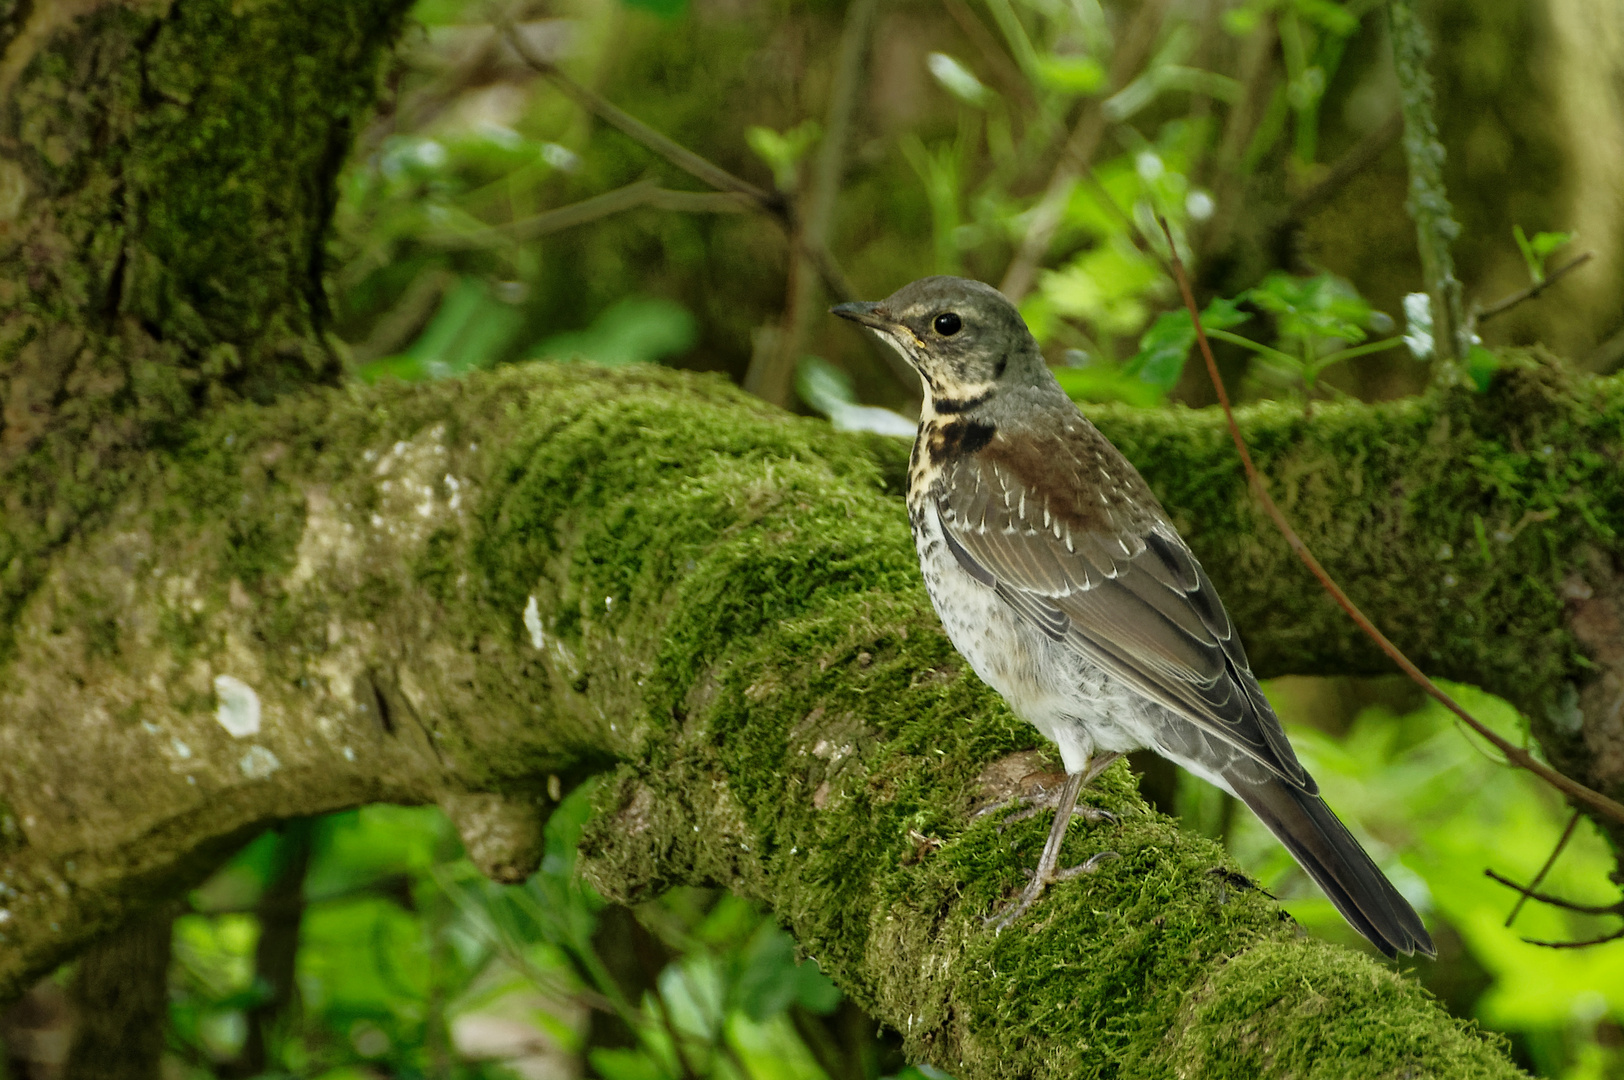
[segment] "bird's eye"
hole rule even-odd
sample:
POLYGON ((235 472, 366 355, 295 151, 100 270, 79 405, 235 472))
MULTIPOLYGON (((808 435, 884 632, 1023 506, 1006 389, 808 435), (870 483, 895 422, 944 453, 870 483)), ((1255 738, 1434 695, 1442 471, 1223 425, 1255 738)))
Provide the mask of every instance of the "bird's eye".
POLYGON ((956 334, 962 327, 961 317, 955 312, 943 312, 934 317, 933 324, 934 331, 943 336, 950 336, 956 334))

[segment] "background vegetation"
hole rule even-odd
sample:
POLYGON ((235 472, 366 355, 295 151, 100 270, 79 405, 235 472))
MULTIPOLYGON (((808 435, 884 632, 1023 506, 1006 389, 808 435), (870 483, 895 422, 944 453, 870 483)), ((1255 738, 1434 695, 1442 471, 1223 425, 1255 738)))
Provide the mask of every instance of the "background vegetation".
MULTIPOLYGON (((438 379, 529 358, 713 369, 778 403, 886 434, 908 433, 917 389, 851 327, 820 317, 837 287, 874 299, 925 273, 959 273, 1001 283, 1020 303, 1069 393, 1154 408, 1210 401, 1205 375, 1184 364, 1193 332, 1146 233, 1165 215, 1195 272, 1226 373, 1243 398, 1375 399, 1413 392, 1441 374, 1413 295, 1421 290, 1384 5, 1366 0, 1099 3, 1095 0, 583 0, 502 10, 468 0, 420 0, 375 122, 357 138, 334 221, 330 303, 356 379, 438 379), (771 196, 717 193, 610 124, 569 86, 582 86, 771 196), (568 86, 538 70, 557 61, 568 86)), ((523 886, 493 886, 469 863, 439 810, 378 807, 286 825, 255 840, 175 912, 169 1065, 176 1076, 596 1076, 608 1080, 856 1080, 913 1074, 891 1037, 849 1004, 771 921, 729 895, 682 889, 632 911, 604 906, 571 872, 589 789, 579 788, 550 818, 544 867, 523 886)), ((1433 926, 1441 954, 1417 973, 1455 1011, 1506 1035, 1525 1068, 1569 1080, 1624 1076, 1624 942, 1570 950, 1535 944, 1606 936, 1610 921, 1529 903, 1483 874, 1533 880, 1569 826, 1571 812, 1544 786, 1499 764, 1441 712, 1395 681, 1281 679, 1268 688, 1328 798, 1433 926)), ((1598 371, 1622 359, 1618 204, 1605 165, 1620 136, 1580 122, 1605 109, 1556 71, 1619 69, 1606 35, 1575 34, 1568 3, 1442 0, 1423 9, 1434 34, 1447 179, 1462 227, 1454 254, 1481 317, 1464 377, 1484 380, 1497 345, 1541 342, 1598 371), (1549 279, 1551 292, 1498 313, 1493 302, 1549 279)), ((1263 829, 1223 794, 1151 758, 1137 761, 1150 800, 1229 847, 1311 932, 1363 947, 1263 829)), ((1582 819, 1543 880, 1548 891, 1596 906, 1615 900, 1609 848, 1582 819)), ((51 982, 4 1029, 12 1077, 48 1076, 51 982)), ((1509 706, 1460 687, 1476 712, 1517 742, 1527 733, 1509 706)))

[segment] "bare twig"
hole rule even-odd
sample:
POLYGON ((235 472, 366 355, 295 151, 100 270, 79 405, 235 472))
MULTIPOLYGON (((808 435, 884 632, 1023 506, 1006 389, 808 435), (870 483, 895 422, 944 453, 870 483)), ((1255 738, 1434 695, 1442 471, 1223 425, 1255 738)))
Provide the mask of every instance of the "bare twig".
POLYGON ((863 80, 863 73, 879 0, 854 0, 847 12, 838 47, 822 138, 813 165, 808 186, 793 227, 795 232, 784 314, 774 348, 758 351, 744 379, 745 389, 774 404, 788 406, 792 395, 795 369, 800 359, 816 308, 819 268, 811 252, 827 252, 827 236, 845 164, 845 152, 863 80))
POLYGON ((590 88, 576 82, 549 60, 536 52, 511 23, 504 21, 501 25, 502 32, 515 52, 536 71, 550 79, 569 97, 582 107, 666 159, 672 164, 719 191, 730 191, 747 197, 762 210, 787 219, 790 210, 782 194, 767 191, 731 173, 688 149, 617 107, 590 88))
MULTIPOLYGON (((998 289, 1017 304, 1031 288, 1038 268, 1058 230, 1068 198, 1079 176, 1088 169, 1107 125, 1103 96, 1086 101, 1054 168, 1044 193, 1033 211, 1026 233, 1000 284, 998 289)), ((1109 83, 1112 93, 1126 86, 1149 59, 1166 12, 1167 0, 1144 0, 1114 51, 1109 83)))
POLYGON ((671 211, 699 213, 738 213, 750 209, 745 196, 728 192, 689 192, 664 189, 651 180, 641 180, 602 194, 527 218, 462 233, 448 232, 429 235, 426 240, 441 248, 460 249, 486 248, 524 242, 629 210, 645 206, 671 211))
POLYGON ((1472 324, 1478 325, 1527 301, 1537 297, 1563 277, 1591 260, 1595 252, 1586 251, 1551 271, 1540 281, 1524 289, 1509 295, 1474 313, 1472 324))
MULTIPOLYGON (((737 176, 684 147, 610 103, 599 94, 569 78, 548 59, 537 54, 509 21, 502 21, 499 28, 516 53, 529 67, 549 78, 582 107, 601 118, 689 174, 719 190, 745 201, 749 207, 772 218, 789 233, 794 250, 807 259, 837 303, 857 299, 857 294, 821 238, 805 235, 797 226, 795 208, 783 192, 769 192, 737 176)), ((878 346, 885 368, 909 394, 917 393, 917 378, 891 350, 878 346)), ((665 192, 659 196, 671 209, 696 211, 701 193, 665 192)), ((713 211, 719 208, 708 204, 703 209, 713 211)))
POLYGON ((1533 888, 1523 886, 1491 870, 1484 870, 1485 876, 1512 889, 1525 897, 1563 910, 1585 915, 1601 916, 1606 915, 1616 915, 1624 913, 1624 900, 1608 905, 1585 905, 1540 892, 1533 888))
MULTIPOLYGON (((1565 911, 1594 916, 1610 915, 1624 917, 1624 900, 1608 905, 1583 905, 1536 891, 1532 886, 1525 887, 1491 870, 1485 870, 1486 876, 1520 893, 1519 905, 1531 899, 1565 911)), ((1577 941, 1551 941, 1529 938, 1522 939, 1525 943, 1552 949, 1575 949, 1595 946, 1624 938, 1624 925, 1615 931, 1594 938, 1577 941)), ((1556 851, 1535 880, 1535 885, 1555 859, 1556 851)), ((1578 817, 1577 812, 1564 835, 1563 843, 1571 832, 1578 817)), ((1506 926, 1511 925, 1509 918, 1506 926)))
POLYGON ((1526 938, 1521 939, 1527 944, 1554 949, 1574 949, 1587 948, 1616 941, 1624 938, 1624 926, 1608 934, 1594 938, 1578 941, 1547 941, 1538 939, 1526 938))
POLYGON ((1504 924, 1508 929, 1512 926, 1517 916, 1532 894, 1539 886, 1552 868, 1573 835, 1581 815, 1579 811, 1575 810, 1549 856, 1526 889, 1518 889, 1519 897, 1504 924))
POLYGON ((1510 764, 1536 774, 1569 797, 1584 802, 1617 822, 1624 823, 1624 806, 1541 763, 1528 752, 1498 735, 1469 713, 1407 658, 1347 596, 1300 538, 1267 491, 1241 433, 1200 318, 1194 296, 1167 222, 1159 219, 1169 246, 1171 266, 1182 296, 1193 320, 1197 341, 1253 493, 1288 544, 1323 587, 1356 624, 1394 663, 1426 692, 1504 754, 1510 764))
POLYGON ((1377 129, 1369 133, 1332 165, 1323 177, 1296 197, 1291 204, 1289 218, 1300 219, 1327 201, 1355 177, 1373 165, 1382 155, 1403 133, 1403 112, 1396 109, 1377 129))

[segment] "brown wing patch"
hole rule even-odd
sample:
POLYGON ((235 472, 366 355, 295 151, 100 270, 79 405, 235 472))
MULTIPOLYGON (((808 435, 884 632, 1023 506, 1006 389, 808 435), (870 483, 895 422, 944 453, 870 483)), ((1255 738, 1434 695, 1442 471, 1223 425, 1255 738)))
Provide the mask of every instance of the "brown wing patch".
POLYGON ((1021 431, 1015 439, 1002 432, 986 444, 980 455, 983 461, 1005 470, 1019 485, 1039 499, 1045 514, 1073 531, 1111 536, 1127 531, 1140 534, 1146 524, 1163 516, 1158 502, 1132 465, 1090 424, 1079 418, 1064 433, 1040 435, 1021 431))

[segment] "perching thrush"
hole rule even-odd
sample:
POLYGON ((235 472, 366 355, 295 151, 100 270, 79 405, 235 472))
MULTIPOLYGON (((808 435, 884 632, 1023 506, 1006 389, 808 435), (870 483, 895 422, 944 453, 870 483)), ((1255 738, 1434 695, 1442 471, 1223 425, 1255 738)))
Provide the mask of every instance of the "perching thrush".
POLYGON ((953 277, 930 277, 907 285, 882 302, 838 304, 832 312, 875 330, 921 374, 926 393, 910 465, 907 502, 927 590, 951 640, 981 678, 999 692, 1015 712, 1058 745, 1068 776, 1037 872, 999 926, 1012 922, 1055 880, 1062 841, 1083 784, 1123 752, 1147 747, 1238 797, 1265 823, 1358 931, 1387 955, 1435 952, 1421 920, 1320 797, 1250 670, 1242 645, 1211 582, 1138 472, 1083 415, 1057 384, 1016 307, 989 285, 953 277))

